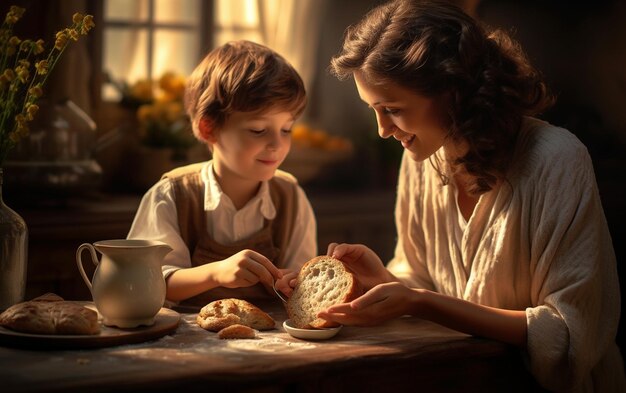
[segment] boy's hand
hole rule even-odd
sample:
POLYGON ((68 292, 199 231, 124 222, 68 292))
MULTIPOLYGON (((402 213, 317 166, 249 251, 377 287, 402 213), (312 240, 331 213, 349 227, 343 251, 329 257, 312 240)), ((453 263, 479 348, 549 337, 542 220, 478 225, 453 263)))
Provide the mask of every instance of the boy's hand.
POLYGON ((247 249, 239 252, 224 260, 214 263, 219 264, 216 275, 216 279, 221 286, 228 288, 248 287, 256 284, 260 282, 266 287, 271 288, 275 280, 279 279, 283 276, 280 271, 271 261, 260 253, 247 249))

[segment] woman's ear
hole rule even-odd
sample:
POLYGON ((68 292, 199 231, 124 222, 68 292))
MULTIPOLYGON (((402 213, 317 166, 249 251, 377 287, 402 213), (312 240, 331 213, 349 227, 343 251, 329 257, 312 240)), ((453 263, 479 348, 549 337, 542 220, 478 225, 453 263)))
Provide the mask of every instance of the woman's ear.
POLYGON ((198 125, 199 129, 199 133, 202 139, 206 140, 207 142, 214 143, 217 141, 217 130, 214 125, 214 121, 206 117, 202 117, 200 120, 198 125))

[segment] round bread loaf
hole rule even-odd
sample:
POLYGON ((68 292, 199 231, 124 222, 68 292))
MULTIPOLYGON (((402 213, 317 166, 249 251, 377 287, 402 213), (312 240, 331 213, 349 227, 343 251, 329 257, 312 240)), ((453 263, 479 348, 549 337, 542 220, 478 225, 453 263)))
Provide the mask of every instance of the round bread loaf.
POLYGON ((94 335, 100 332, 97 312, 71 301, 64 301, 61 297, 49 293, 29 301, 16 304, 10 307, 0 315, 0 326, 19 332, 35 334, 56 335, 94 335))
POLYGON ((336 324, 317 317, 319 312, 333 305, 350 301, 356 298, 360 293, 359 288, 354 276, 341 261, 329 256, 318 256, 304 264, 298 275, 295 288, 286 305, 287 312, 293 326, 300 328, 325 328, 337 326, 336 324))
POLYGON ((196 319, 199 326, 210 331, 217 332, 231 325, 240 324, 259 330, 267 330, 275 328, 275 322, 269 315, 254 305, 244 300, 231 298, 214 301, 204 306, 200 311, 196 319))
POLYGON ((234 324, 222 329, 218 333, 218 337, 221 339, 252 339, 256 338, 256 330, 244 325, 238 324, 234 324))

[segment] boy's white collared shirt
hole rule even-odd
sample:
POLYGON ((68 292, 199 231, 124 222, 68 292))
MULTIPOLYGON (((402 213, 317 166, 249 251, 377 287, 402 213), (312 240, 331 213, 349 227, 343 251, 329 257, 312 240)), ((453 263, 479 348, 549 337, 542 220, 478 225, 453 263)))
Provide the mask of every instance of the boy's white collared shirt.
POLYGON ((237 210, 231 200, 222 190, 214 174, 212 161, 202 169, 201 175, 205 185, 204 207, 206 215, 208 233, 217 242, 223 244, 230 244, 245 239, 258 232, 263 228, 265 220, 275 219, 276 211, 270 195, 268 182, 262 182, 258 192, 241 210, 237 210))
MULTIPOLYGON (((270 196, 268 182, 263 182, 256 196, 245 205, 241 210, 237 211, 229 197, 223 193, 214 175, 212 163, 210 160, 202 169, 201 177, 205 185, 204 207, 208 235, 218 242, 226 245, 248 238, 263 228, 265 219, 274 219, 276 211, 270 196)), ((191 267, 190 253, 180 235, 173 188, 170 179, 162 179, 146 192, 137 211, 134 221, 127 237, 163 241, 175 249, 164 258, 163 271, 165 278, 178 269, 191 267)), ((285 256, 288 268, 299 270, 302 264, 317 255, 316 222, 312 208, 303 190, 298 186, 298 208, 296 222, 285 256)))

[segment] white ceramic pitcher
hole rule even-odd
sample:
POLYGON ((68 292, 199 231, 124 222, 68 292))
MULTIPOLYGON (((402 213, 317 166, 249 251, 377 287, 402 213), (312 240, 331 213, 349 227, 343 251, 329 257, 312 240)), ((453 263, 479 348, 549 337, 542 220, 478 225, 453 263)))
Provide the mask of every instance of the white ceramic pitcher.
POLYGON ((99 241, 92 245, 88 243, 81 244, 77 249, 76 256, 77 265, 83 279, 90 290, 96 307, 103 318, 103 323, 108 326, 117 326, 123 328, 129 328, 145 325, 149 326, 154 324, 155 317, 165 302, 166 286, 161 269, 161 263, 166 254, 173 249, 163 242, 147 240, 132 240, 120 239, 99 241), (91 258, 96 267, 92 282, 86 275, 80 255, 85 248, 91 252, 91 258), (97 256, 96 250, 103 254, 100 261, 97 256))

